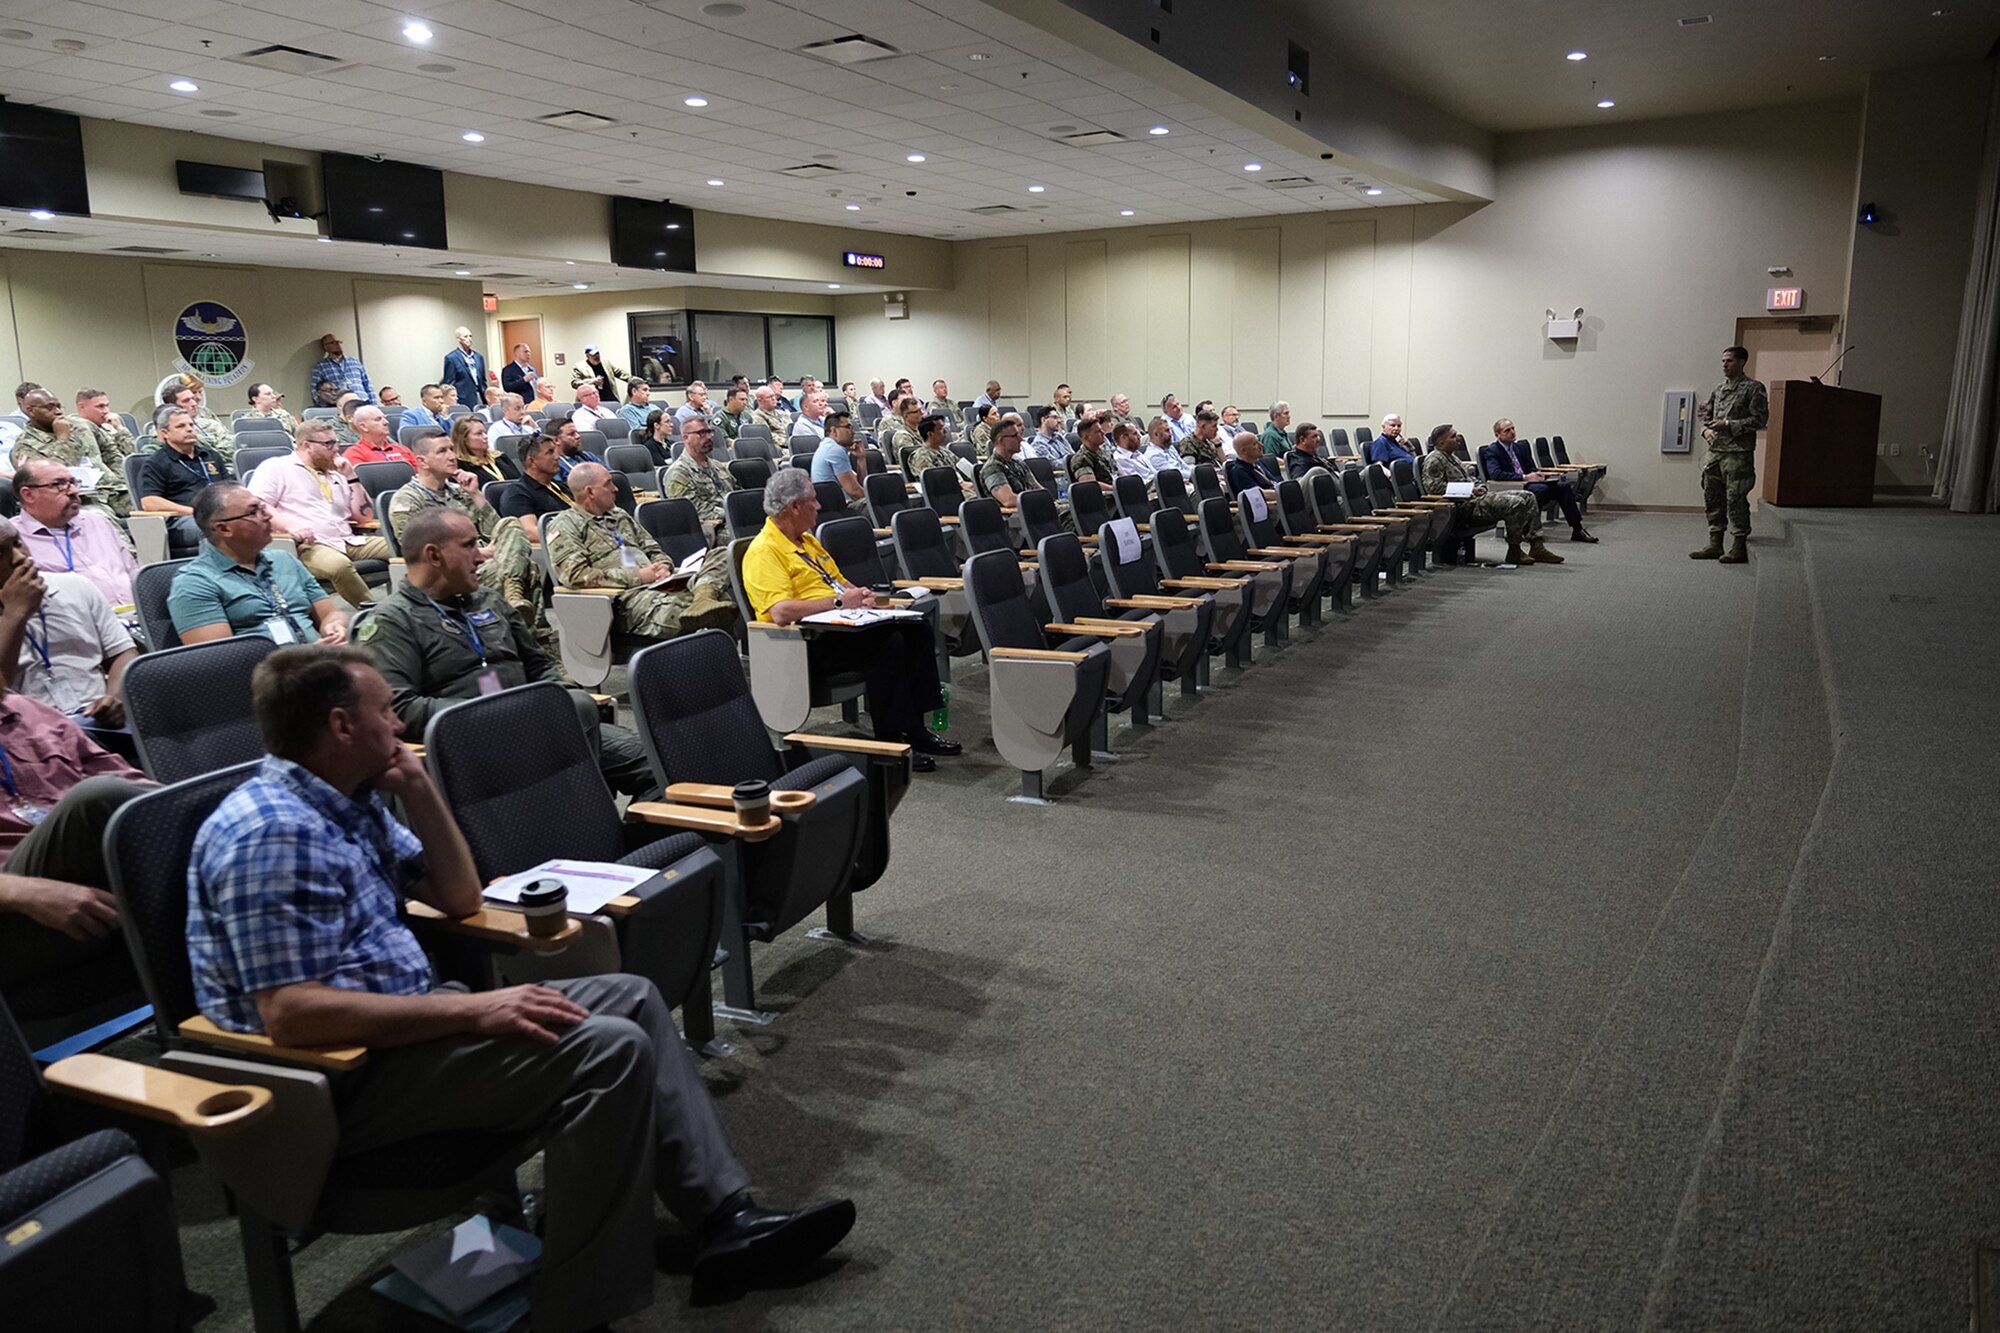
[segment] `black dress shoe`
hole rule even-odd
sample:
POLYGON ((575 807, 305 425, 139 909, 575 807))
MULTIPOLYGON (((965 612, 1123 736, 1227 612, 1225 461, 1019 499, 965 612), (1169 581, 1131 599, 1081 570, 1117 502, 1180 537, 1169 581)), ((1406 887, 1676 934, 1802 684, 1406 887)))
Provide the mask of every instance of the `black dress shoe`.
POLYGON ((1571 542, 1598 543, 1600 539, 1593 535, 1580 525, 1572 529, 1571 542))
POLYGON ((937 767, 936 761, 928 754, 913 750, 910 756, 910 767, 912 772, 921 773, 926 773, 935 771, 937 767))
POLYGON ((755 1280, 776 1276, 819 1259, 843 1240, 856 1220, 853 1201, 842 1199, 787 1213, 760 1208, 746 1191, 734 1196, 701 1228, 698 1251, 693 1270, 693 1297, 698 1303, 742 1290, 755 1280))
POLYGON ((910 735, 909 742, 916 753, 922 755, 955 756, 962 754, 963 750, 962 744, 947 739, 926 730, 920 730, 910 735))

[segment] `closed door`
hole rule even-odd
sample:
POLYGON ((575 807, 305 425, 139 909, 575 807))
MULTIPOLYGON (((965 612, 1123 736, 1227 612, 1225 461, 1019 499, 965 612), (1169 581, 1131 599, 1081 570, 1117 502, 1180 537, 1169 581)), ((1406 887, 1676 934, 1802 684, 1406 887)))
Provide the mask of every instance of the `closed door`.
POLYGON ((528 346, 530 362, 544 378, 548 375, 548 368, 543 360, 542 337, 542 319, 538 317, 501 320, 501 330, 505 356, 510 362, 513 358, 513 349, 524 342, 528 346))
MULTIPOLYGON (((1770 387, 1788 380, 1808 380, 1823 373, 1840 352, 1838 322, 1830 316, 1829 317, 1747 318, 1737 320, 1738 343, 1750 354, 1745 373, 1770 387)), ((1760 480, 1765 473, 1766 431, 1758 432, 1756 464, 1760 480)), ((1755 508, 1761 485, 1753 489, 1752 504, 1755 508)), ((1837 384, 1837 374, 1827 382, 1837 384)))

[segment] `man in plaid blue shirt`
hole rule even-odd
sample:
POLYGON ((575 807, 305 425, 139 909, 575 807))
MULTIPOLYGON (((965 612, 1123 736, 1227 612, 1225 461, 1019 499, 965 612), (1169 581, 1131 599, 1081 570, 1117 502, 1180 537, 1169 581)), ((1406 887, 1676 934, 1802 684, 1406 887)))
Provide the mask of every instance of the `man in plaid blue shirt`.
POLYGON ((281 1046, 368 1045, 368 1063, 340 1079, 341 1153, 353 1154, 441 1131, 539 1132, 544 1144, 549 1197, 544 1257, 532 1291, 532 1326, 547 1333, 588 1328, 642 1309, 651 1300, 653 1195, 698 1236, 695 1294, 740 1287, 754 1276, 811 1262, 839 1243, 853 1223, 853 1204, 843 1199, 791 1214, 759 1208, 669 1010, 650 980, 614 974, 474 993, 435 985, 428 962, 398 911, 406 893, 456 917, 479 909, 483 891, 466 841, 421 764, 402 743, 390 688, 360 649, 296 645, 274 651, 255 671, 252 703, 270 755, 200 828, 190 861, 187 938, 199 1005, 210 1019, 231 1030, 267 1032, 281 1046), (411 820, 407 829, 389 813, 383 797, 399 798, 411 820))
POLYGON ((334 397, 350 392, 358 394, 365 401, 374 401, 375 393, 366 371, 360 361, 344 357, 342 343, 337 335, 330 333, 321 338, 323 357, 313 366, 308 379, 309 391, 316 394, 320 384, 329 382, 335 386, 334 397))

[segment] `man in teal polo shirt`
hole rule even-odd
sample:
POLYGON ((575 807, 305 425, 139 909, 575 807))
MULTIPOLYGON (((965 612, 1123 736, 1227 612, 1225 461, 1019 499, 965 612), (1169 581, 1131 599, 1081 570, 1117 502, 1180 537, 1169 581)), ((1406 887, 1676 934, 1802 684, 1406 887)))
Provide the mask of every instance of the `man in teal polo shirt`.
POLYGON ((204 538, 200 552, 174 576, 168 599, 169 613, 183 643, 199 643, 242 634, 260 634, 280 644, 316 642, 338 644, 347 642, 348 617, 297 558, 286 551, 271 552, 272 515, 261 499, 240 484, 221 482, 202 488, 194 502, 194 519, 204 538))

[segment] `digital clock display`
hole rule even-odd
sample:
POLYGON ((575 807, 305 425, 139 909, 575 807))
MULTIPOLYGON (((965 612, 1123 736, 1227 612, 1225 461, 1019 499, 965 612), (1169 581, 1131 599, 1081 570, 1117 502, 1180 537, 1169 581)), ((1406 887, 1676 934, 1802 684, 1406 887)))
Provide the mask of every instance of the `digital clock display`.
POLYGON ((851 267, 878 270, 886 269, 885 256, 851 251, 844 253, 844 266, 851 267))

